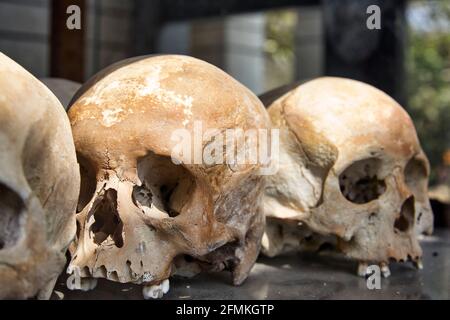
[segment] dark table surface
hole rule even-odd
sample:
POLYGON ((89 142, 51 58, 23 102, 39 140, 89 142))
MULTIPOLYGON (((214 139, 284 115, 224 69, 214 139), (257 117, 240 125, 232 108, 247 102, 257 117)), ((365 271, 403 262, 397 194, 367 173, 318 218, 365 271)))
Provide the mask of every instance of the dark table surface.
MULTIPOLYGON (((368 290, 365 278, 356 276, 356 263, 337 257, 320 254, 291 253, 275 258, 260 257, 253 269, 250 276, 243 285, 237 287, 231 286, 230 275, 225 272, 214 274, 202 274, 190 279, 176 278, 170 280, 170 291, 162 299, 324 299, 450 299, 450 230, 436 230, 433 236, 425 237, 421 242, 423 250, 423 270, 417 270, 409 263, 402 264, 396 263, 390 265, 392 275, 388 278, 382 278, 380 290, 368 290)), ((129 284, 122 284, 100 279, 97 286, 94 290, 86 292, 68 290, 65 286, 65 276, 58 281, 55 289, 59 294, 53 293, 52 299, 59 299, 58 295, 66 299, 142 299, 142 286, 129 284)))

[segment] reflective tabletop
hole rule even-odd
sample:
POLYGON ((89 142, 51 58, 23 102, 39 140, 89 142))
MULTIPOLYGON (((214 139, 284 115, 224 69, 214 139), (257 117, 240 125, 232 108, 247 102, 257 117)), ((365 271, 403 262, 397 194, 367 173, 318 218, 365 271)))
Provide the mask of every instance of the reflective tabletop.
MULTIPOLYGON (((170 290, 163 299, 303 299, 450 299, 450 230, 436 230, 432 236, 428 236, 421 240, 423 251, 423 270, 418 270, 410 263, 395 263, 390 265, 391 277, 381 279, 381 289, 368 289, 366 278, 356 276, 357 263, 339 257, 322 254, 290 253, 274 258, 260 257, 249 277, 244 284, 238 287, 232 286, 230 274, 226 272, 214 274, 202 274, 190 279, 182 278, 174 278, 170 280, 170 290)), ((97 286, 94 290, 86 292, 68 290, 65 286, 65 276, 61 276, 55 288, 51 299, 142 299, 142 286, 129 284, 122 284, 100 279, 97 286)))

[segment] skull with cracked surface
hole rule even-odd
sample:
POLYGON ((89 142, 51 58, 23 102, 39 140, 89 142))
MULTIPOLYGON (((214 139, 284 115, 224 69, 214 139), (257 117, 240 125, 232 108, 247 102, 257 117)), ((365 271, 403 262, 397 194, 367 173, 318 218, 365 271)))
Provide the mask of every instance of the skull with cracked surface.
MULTIPOLYGON (((232 165, 225 163, 205 163, 203 159, 191 161, 190 152, 174 152, 180 145, 174 132, 182 132, 193 138, 187 142, 194 152, 204 152, 218 136, 214 134, 198 139, 195 131, 198 124, 217 133, 236 128, 247 129, 270 129, 270 120, 261 102, 246 88, 221 70, 205 62, 186 56, 164 55, 129 59, 107 68, 81 88, 69 110, 76 148, 81 167, 82 185, 77 217, 79 234, 78 241, 68 272, 80 276, 82 281, 75 285, 75 277, 68 285, 77 288, 92 287, 82 282, 90 278, 106 278, 113 281, 145 284, 143 291, 145 297, 159 297, 168 290, 168 278, 173 274, 195 273, 203 269, 220 271, 224 269, 232 271, 234 284, 239 284, 246 278, 258 254, 264 227, 264 217, 259 207, 264 179, 258 174, 259 164, 232 165)), ((246 144, 236 146, 236 153, 245 152, 246 144)))
POLYGON ((50 297, 55 283, 66 262, 65 254, 69 245, 74 238, 76 229, 75 214, 79 190, 80 178, 70 126, 66 113, 59 101, 44 85, 11 59, 0 53, 0 237, 0 298, 23 298, 36 297, 46 299, 50 297))
POLYGON ((413 260, 420 267, 421 249, 416 235, 423 233, 432 233, 433 218, 427 194, 429 163, 421 147, 413 124, 407 113, 393 99, 372 86, 353 80, 337 78, 320 78, 301 85, 285 94, 270 105, 269 112, 274 127, 280 128, 280 169, 277 175, 268 177, 268 183, 263 200, 267 223, 263 244, 263 253, 273 256, 285 250, 296 248, 317 250, 325 244, 331 244, 347 256, 360 262, 359 272, 363 274, 368 263, 376 263, 380 265, 385 276, 389 275, 388 262, 413 260))

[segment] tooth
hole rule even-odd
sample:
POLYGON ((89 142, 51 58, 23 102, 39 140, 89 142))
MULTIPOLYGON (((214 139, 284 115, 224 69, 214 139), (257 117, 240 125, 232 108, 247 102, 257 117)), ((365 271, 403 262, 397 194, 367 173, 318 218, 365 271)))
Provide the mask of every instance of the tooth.
POLYGON ((419 259, 413 262, 413 263, 415 267, 419 270, 422 270, 423 268, 423 264, 421 259, 419 259))
POLYGON ((391 274, 389 267, 387 263, 382 262, 381 264, 380 262, 380 266, 381 272, 384 278, 386 278, 390 276, 391 274))
POLYGON ((167 279, 163 281, 162 284, 162 288, 163 294, 165 294, 169 291, 170 287, 169 279, 167 279))
POLYGON ((64 298, 64 293, 60 292, 61 291, 54 290, 54 292, 57 296, 59 300, 63 300, 64 298))
POLYGON ((97 279, 95 278, 82 278, 74 274, 73 274, 67 278, 66 284, 67 288, 71 290, 76 290, 87 291, 92 290, 96 287, 97 283, 97 279))
POLYGON ((143 295, 146 300, 150 299, 157 299, 162 298, 164 294, 168 292, 170 287, 168 278, 159 284, 155 285, 145 286, 143 288, 143 295))
POLYGON ((358 276, 365 277, 367 273, 368 264, 365 262, 359 262, 357 272, 358 276))

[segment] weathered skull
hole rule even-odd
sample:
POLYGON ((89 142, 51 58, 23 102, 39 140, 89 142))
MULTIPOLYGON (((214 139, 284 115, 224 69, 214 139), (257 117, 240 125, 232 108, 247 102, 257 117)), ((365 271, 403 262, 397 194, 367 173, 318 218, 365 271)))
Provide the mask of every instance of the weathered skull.
MULTIPOLYGON (((154 56, 126 60, 103 71, 84 86, 69 111, 77 151, 81 167, 82 188, 78 210, 79 239, 68 272, 83 277, 104 278, 120 282, 144 283, 144 296, 160 296, 168 290, 168 278, 181 266, 185 270, 203 267, 212 270, 232 270, 234 284, 240 284, 247 276, 258 254, 264 227, 264 217, 259 207, 263 186, 263 178, 258 174, 259 164, 232 165, 228 164, 207 165, 202 159, 190 165, 191 156, 173 151, 181 146, 172 133, 181 131, 190 135, 195 153, 200 147, 200 154, 220 136, 212 134, 207 139, 197 138, 196 126, 201 125, 204 131, 209 128, 221 133, 228 129, 270 129, 270 120, 261 102, 247 89, 216 67, 196 59, 183 56, 154 56)), ((76 285, 74 276, 68 287, 87 288, 86 282, 76 285)), ((236 147, 237 153, 246 151, 236 147)))
POLYGON ((420 265, 421 249, 417 240, 417 234, 432 231, 433 218, 427 194, 429 167, 428 161, 420 146, 414 126, 409 116, 395 101, 382 92, 366 84, 352 80, 336 78, 321 78, 302 85, 284 95, 271 104, 269 111, 274 127, 280 128, 280 169, 277 175, 268 177, 268 183, 263 201, 267 222, 266 233, 263 240, 263 251, 271 257, 289 248, 307 248, 315 250, 325 243, 333 245, 347 256, 362 263, 359 270, 363 272, 367 263, 378 263, 387 277, 389 261, 413 261, 420 265))
POLYGON ((49 298, 56 280, 66 263, 65 253, 70 243, 74 238, 76 229, 75 215, 80 183, 79 171, 69 121, 63 108, 55 96, 40 82, 20 66, 0 52, 0 236, 0 298, 24 298, 36 296, 40 298, 49 298))

